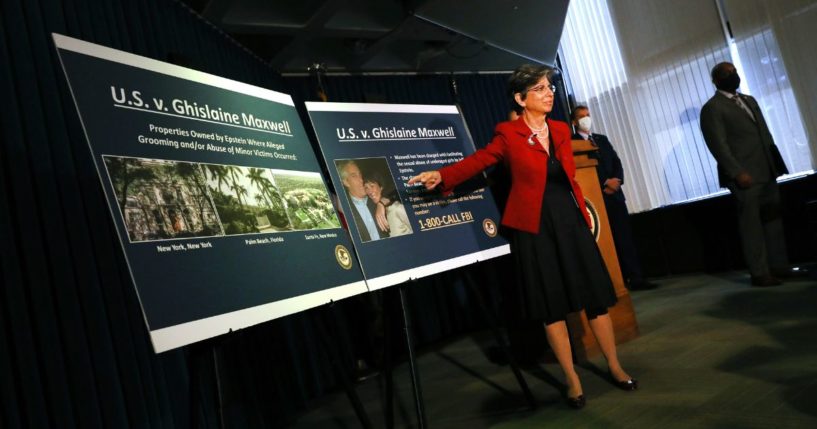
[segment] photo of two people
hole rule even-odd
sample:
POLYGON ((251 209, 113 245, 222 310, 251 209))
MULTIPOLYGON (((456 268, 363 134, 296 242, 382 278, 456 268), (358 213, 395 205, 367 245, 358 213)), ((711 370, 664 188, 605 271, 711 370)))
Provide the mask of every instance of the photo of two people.
POLYGON ((359 231, 361 242, 366 242, 405 235, 413 233, 405 207, 398 195, 396 184, 391 174, 385 156, 376 158, 366 158, 335 160, 336 167, 352 212, 351 217, 359 231))

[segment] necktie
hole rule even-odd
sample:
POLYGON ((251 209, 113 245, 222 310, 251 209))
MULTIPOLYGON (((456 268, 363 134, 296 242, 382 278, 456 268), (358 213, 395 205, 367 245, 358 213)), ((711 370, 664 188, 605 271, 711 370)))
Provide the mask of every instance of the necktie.
POLYGON ((754 122, 755 118, 752 112, 743 99, 738 94, 734 94, 731 98, 742 110, 748 114, 754 122))

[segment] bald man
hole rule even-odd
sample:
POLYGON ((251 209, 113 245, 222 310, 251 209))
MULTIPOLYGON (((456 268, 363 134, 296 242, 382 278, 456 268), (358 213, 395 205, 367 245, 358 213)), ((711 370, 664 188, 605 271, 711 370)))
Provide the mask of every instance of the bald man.
POLYGON ((738 93, 740 77, 734 65, 726 61, 716 65, 711 72, 711 79, 717 90, 702 108, 700 116, 700 125, 707 146, 717 162, 720 185, 729 189, 737 202, 739 231, 741 235, 744 256, 751 275, 751 285, 758 287, 780 286, 781 279, 795 275, 789 267, 781 215, 780 195, 776 178, 788 172, 756 100, 751 96, 738 93))

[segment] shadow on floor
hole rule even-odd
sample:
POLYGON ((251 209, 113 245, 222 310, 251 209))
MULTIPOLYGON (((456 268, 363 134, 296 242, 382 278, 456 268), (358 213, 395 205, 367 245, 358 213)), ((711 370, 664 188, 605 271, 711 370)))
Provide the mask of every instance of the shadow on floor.
POLYGON ((814 364, 817 359, 817 285, 814 280, 793 281, 774 288, 740 290, 724 297, 706 313, 719 319, 732 319, 763 330, 769 338, 764 344, 750 345, 721 363, 716 369, 779 386, 782 393, 778 395, 793 408, 805 414, 817 417, 817 408, 814 404, 817 396, 817 368, 814 364))

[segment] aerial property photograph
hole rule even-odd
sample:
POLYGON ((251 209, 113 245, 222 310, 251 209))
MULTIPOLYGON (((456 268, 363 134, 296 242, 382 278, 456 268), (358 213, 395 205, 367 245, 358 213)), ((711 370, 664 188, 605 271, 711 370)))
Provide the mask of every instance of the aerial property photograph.
POLYGON ((282 195, 286 205, 286 209, 294 230, 330 229, 340 227, 340 223, 328 192, 321 176, 317 173, 279 170, 271 170, 274 181, 282 195))

